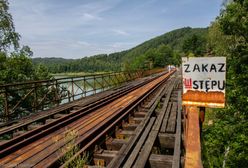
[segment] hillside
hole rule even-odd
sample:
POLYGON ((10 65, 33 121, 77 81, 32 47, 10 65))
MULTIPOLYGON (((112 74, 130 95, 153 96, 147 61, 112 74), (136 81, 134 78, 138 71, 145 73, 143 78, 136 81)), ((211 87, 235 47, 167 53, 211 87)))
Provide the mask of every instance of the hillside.
POLYGON ((173 49, 178 51, 181 52, 183 51, 183 45, 184 41, 194 35, 198 35, 204 37, 208 36, 207 35, 207 28, 196 28, 184 27, 186 28, 177 29, 159 36, 145 42, 139 45, 128 51, 128 52, 125 56, 128 58, 132 58, 139 55, 143 54, 148 50, 152 48, 156 48, 160 45, 164 44, 167 45, 173 49))
POLYGON ((52 57, 50 58, 35 58, 33 59, 33 63, 38 64, 38 63, 42 64, 46 64, 44 65, 51 63, 55 63, 62 64, 67 63, 73 61, 73 59, 67 59, 56 57, 52 57))
MULTIPOLYGON (((108 55, 106 54, 102 54, 89 57, 85 57, 80 59, 76 59, 50 58, 34 58, 33 60, 34 64, 43 64, 47 66, 50 72, 56 73, 63 72, 81 72, 110 71, 118 71, 122 70, 125 63, 132 65, 133 63, 142 60, 144 61, 148 58, 143 56, 145 54, 150 50, 151 52, 156 50, 162 45, 166 45, 174 51, 181 53, 183 52, 183 45, 185 40, 195 35, 200 36, 204 38, 207 36, 207 28, 196 28, 184 27, 186 28, 177 29, 154 38, 147 41, 131 49, 125 51, 113 53, 108 55)), ((139 66, 134 66, 134 68, 139 68, 139 66)))

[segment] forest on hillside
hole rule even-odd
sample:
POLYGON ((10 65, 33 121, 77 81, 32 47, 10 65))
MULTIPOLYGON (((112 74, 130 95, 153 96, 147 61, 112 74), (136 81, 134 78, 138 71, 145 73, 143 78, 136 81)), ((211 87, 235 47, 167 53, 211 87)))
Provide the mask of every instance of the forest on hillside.
POLYGON ((194 55, 200 56, 206 54, 207 32, 207 28, 196 28, 184 27, 186 28, 177 29, 154 38, 143 43, 131 49, 125 51, 108 54, 101 54, 93 56, 88 57, 84 57, 80 59, 49 58, 33 58, 32 60, 35 65, 46 65, 51 73, 72 72, 86 72, 117 71, 142 69, 146 69, 159 67, 163 67, 167 65, 172 64, 176 65, 180 64, 180 60, 181 56, 190 53, 194 55))

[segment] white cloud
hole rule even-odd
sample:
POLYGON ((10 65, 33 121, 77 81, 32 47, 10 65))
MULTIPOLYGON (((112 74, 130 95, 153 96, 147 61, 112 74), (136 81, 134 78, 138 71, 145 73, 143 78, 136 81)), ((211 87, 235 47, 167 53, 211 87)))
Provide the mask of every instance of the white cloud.
POLYGON ((137 43, 131 42, 115 42, 112 44, 108 46, 115 49, 117 48, 118 49, 125 49, 129 48, 137 43))
POLYGON ((113 32, 119 35, 127 36, 130 35, 129 33, 123 30, 117 29, 111 29, 113 32))
POLYGON ((102 20, 102 18, 94 15, 92 14, 87 13, 83 13, 83 19, 87 21, 96 20, 102 20))
POLYGON ((78 41, 77 44, 85 46, 92 46, 92 44, 88 43, 90 42, 82 41, 78 41))

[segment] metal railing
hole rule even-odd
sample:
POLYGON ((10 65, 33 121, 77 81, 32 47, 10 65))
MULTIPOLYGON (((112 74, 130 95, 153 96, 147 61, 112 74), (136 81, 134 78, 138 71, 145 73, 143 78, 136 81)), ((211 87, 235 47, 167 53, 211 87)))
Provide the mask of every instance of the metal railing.
POLYGON ((46 110, 59 105, 63 104, 94 94, 104 91, 117 86, 123 83, 142 77, 163 71, 165 69, 157 69, 159 70, 137 71, 124 72, 112 73, 108 73, 93 75, 89 75, 74 77, 61 78, 49 80, 35 81, 19 83, 0 85, 0 121, 4 122, 20 118, 36 112, 46 110))

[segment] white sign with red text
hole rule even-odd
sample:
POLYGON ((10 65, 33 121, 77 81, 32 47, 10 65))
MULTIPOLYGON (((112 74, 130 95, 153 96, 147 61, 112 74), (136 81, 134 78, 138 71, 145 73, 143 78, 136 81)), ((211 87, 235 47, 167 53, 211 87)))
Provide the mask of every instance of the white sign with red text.
POLYGON ((214 107, 223 108, 225 105, 225 90, 226 84, 225 86, 226 66, 226 57, 182 57, 182 64, 183 86, 183 105, 192 105, 208 107, 214 107))

